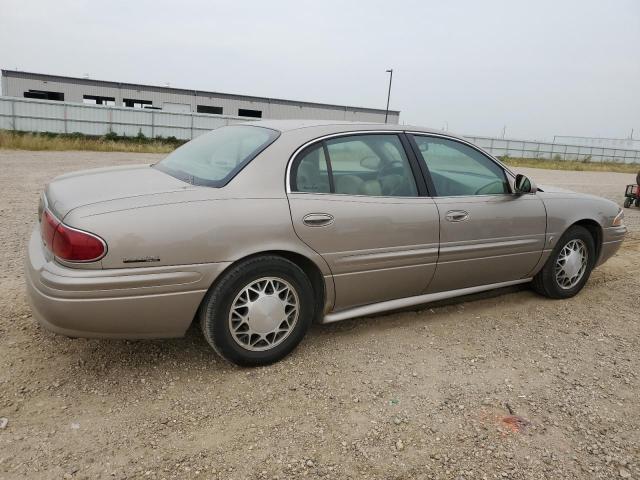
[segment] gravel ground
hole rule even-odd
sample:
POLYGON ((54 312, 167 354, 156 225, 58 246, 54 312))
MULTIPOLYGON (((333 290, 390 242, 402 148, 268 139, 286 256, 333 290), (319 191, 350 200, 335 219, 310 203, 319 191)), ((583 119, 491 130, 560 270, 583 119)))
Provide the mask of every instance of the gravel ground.
MULTIPOLYGON (((42 330, 31 317, 23 289, 22 258, 42 185, 54 176, 71 170, 157 159, 152 155, 73 152, 0 152, 0 246, 0 478, 150 478, 220 478, 229 479, 344 478, 427 479, 640 478, 640 210, 626 211, 631 234, 619 254, 595 272, 583 292, 571 300, 551 302, 522 287, 405 312, 314 327, 294 354, 274 366, 242 370, 220 361, 193 327, 184 339, 161 341, 106 341, 62 338, 42 330)), ((624 185, 633 181, 633 175, 521 169, 537 181, 598 194, 621 202, 624 185)))

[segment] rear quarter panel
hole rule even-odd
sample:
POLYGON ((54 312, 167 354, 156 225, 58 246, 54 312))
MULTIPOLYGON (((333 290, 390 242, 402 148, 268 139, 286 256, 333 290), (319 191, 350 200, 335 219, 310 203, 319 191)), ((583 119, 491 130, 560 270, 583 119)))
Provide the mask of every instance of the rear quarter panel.
POLYGON ((316 262, 325 275, 329 273, 322 259, 297 238, 293 230, 288 205, 286 198, 235 198, 195 201, 157 205, 85 215, 80 210, 73 212, 64 220, 66 224, 99 234, 108 244, 108 253, 102 260, 102 268, 119 268, 141 266, 154 266, 222 262, 232 262, 261 251, 286 250, 304 255, 316 262), (128 263, 124 259, 155 257, 160 259, 151 263, 128 263))

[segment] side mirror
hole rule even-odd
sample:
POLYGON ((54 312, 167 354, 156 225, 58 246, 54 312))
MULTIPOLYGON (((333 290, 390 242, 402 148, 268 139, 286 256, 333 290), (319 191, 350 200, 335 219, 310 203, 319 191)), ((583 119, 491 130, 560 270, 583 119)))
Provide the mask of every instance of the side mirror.
POLYGON ((534 182, 524 175, 518 173, 516 176, 514 187, 515 185, 515 193, 520 194, 525 194, 536 193, 537 188, 534 182))

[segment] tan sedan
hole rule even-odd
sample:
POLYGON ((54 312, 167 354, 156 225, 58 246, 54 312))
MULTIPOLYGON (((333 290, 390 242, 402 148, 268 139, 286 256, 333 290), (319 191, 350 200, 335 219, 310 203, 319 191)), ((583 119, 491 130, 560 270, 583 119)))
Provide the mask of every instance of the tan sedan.
POLYGON ((301 341, 312 321, 328 323, 530 281, 535 291, 552 298, 568 298, 581 291, 592 269, 616 253, 626 232, 620 207, 605 199, 556 189, 536 187, 530 179, 513 173, 493 157, 459 137, 420 128, 372 124, 266 121, 220 128, 191 141, 156 164, 81 171, 56 178, 46 188, 41 200, 39 220, 29 243, 26 265, 28 291, 34 315, 47 329, 72 337, 146 338, 182 336, 194 320, 199 321, 206 339, 221 356, 240 365, 266 364, 286 356, 301 341))

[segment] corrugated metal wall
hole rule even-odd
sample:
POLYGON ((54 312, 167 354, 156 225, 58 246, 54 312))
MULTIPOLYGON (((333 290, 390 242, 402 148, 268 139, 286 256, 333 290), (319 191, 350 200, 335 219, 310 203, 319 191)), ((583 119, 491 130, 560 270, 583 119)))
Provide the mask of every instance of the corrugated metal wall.
POLYGON ((135 136, 140 132, 149 137, 166 137, 173 136, 179 139, 190 139, 220 126, 249 121, 253 119, 226 116, 186 113, 172 113, 163 111, 89 105, 79 105, 75 103, 4 97, 0 97, 0 129, 41 132, 66 133, 76 132, 88 135, 105 135, 110 132, 120 135, 135 136))
MULTIPOLYGON (((172 104, 171 108, 176 109, 176 104, 188 106, 191 112, 197 112, 197 105, 222 107, 224 115, 237 116, 239 109, 260 110, 264 119, 312 119, 375 122, 384 123, 385 110, 323 104, 237 95, 162 87, 148 86, 66 77, 59 77, 25 72, 3 71, 3 95, 13 97, 22 98, 25 92, 32 90, 59 92, 64 93, 64 101, 82 104, 84 95, 90 95, 115 98, 115 106, 124 106, 123 99, 145 100, 152 102, 153 107, 163 109, 165 103, 172 104)), ((389 111, 388 123, 399 124, 399 111, 389 111)))

